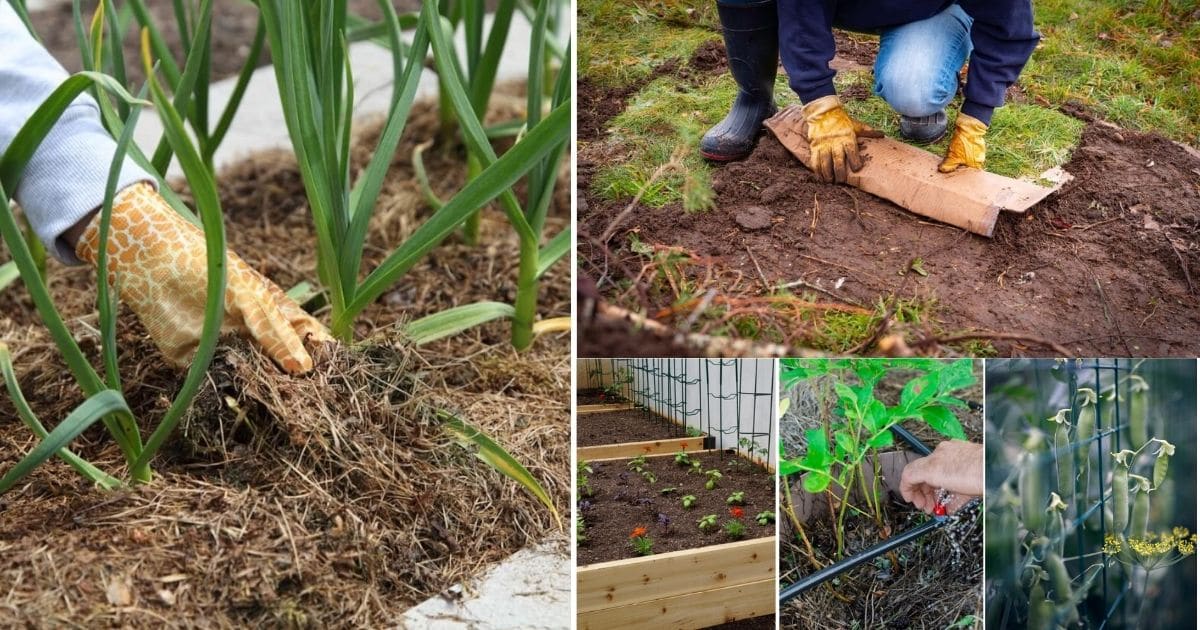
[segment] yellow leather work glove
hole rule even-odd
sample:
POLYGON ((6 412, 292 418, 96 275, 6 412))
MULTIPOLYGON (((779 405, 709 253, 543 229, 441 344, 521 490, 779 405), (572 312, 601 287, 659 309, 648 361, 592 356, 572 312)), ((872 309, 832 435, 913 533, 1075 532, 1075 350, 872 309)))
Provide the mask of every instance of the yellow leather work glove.
MULTIPOLYGON (((131 307, 168 361, 177 366, 186 366, 197 348, 202 330, 206 297, 207 268, 205 242, 202 231, 177 214, 149 183, 139 183, 121 190, 114 200, 108 244, 109 283, 119 283, 121 300, 131 307)), ((256 341, 278 365, 291 374, 302 374, 312 369, 314 363, 303 342, 332 340, 323 325, 304 311, 275 284, 258 273, 232 252, 228 252, 224 319, 221 331, 235 331, 256 341)), ((77 256, 94 267, 98 258, 100 213, 94 215, 75 247, 77 256)))
POLYGON ((955 128, 944 159, 937 169, 943 173, 950 173, 963 166, 973 168, 982 169, 986 158, 986 149, 984 137, 988 127, 983 122, 969 115, 959 112, 955 128))
POLYGON ((859 154, 857 140, 861 137, 883 138, 882 133, 865 124, 851 118, 836 95, 830 95, 809 102, 801 109, 807 124, 807 136, 810 144, 811 158, 810 166, 824 182, 846 183, 849 172, 861 170, 863 162, 859 154))

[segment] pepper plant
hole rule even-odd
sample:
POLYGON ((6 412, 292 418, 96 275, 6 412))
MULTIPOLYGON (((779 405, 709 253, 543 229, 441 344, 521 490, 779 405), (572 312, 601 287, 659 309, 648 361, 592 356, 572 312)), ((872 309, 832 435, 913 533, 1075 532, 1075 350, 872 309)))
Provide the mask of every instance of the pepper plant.
POLYGON ((883 528, 885 506, 880 495, 881 482, 877 465, 869 475, 864 464, 881 450, 895 445, 892 428, 907 420, 923 423, 949 439, 965 439, 965 434, 953 411, 968 405, 955 395, 974 384, 973 361, 969 359, 949 361, 914 359, 891 360, 869 359, 784 359, 781 365, 781 388, 786 391, 807 380, 829 375, 835 400, 833 418, 820 418, 821 426, 805 430, 805 453, 788 459, 781 444, 780 473, 789 488, 788 476, 803 474, 802 487, 809 493, 831 493, 830 506, 836 506, 833 516, 838 558, 844 554, 844 524, 848 509, 867 515, 883 528), (916 372, 904 385, 897 404, 888 406, 876 394, 876 387, 889 374, 897 371, 916 372), (866 508, 852 506, 852 493, 857 488, 861 493, 866 508))

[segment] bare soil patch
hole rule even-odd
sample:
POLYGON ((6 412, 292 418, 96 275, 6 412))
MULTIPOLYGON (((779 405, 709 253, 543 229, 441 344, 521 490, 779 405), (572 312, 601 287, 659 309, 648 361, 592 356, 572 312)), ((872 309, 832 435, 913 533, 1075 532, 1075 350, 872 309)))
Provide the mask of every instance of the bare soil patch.
MULTIPOLYGON (((82 626, 159 626, 164 618, 215 626, 375 627, 394 624, 406 608, 476 574, 520 548, 559 529, 538 501, 460 448, 441 429, 433 411, 448 408, 495 437, 531 470, 566 514, 570 484, 570 344, 568 335, 543 336, 525 353, 508 346, 508 325, 495 323, 416 349, 398 331, 404 321, 456 305, 485 299, 510 301, 515 294, 517 243, 500 212, 486 209, 480 247, 468 247, 452 236, 369 309, 357 326, 356 345, 320 348, 312 375, 288 378, 257 350, 235 339, 223 344, 192 411, 155 463, 156 479, 146 486, 113 493, 94 491, 57 459, 42 467, 1 500, 0 504, 0 625, 38 625, 51 618, 82 626)), ((289 153, 271 152, 252 156, 221 173, 220 186, 231 250, 286 289, 302 279, 315 283, 315 238, 295 160, 289 153)), ((0 292, 0 339, 12 346, 21 385, 44 422, 52 426, 82 399, 20 284, 0 292)), ((367 269, 377 264, 429 214, 409 164, 412 146, 435 134, 437 114, 432 104, 417 105, 371 223, 367 269)), ((121 371, 127 398, 147 433, 182 382, 182 375, 164 364, 134 318, 125 312, 120 325, 121 371)), ((49 285, 68 325, 93 359, 97 354, 94 272, 51 263, 49 285)), ((439 195, 453 194, 465 177, 461 146, 447 146, 426 152, 426 164, 439 195)), ((34 442, 4 396, 0 411, 0 469, 8 469, 34 442)), ((570 313, 569 270, 560 264, 545 275, 538 311, 547 316, 570 313)), ((76 450, 107 470, 120 470, 120 453, 98 426, 76 440, 76 450)), ((362 167, 378 133, 378 122, 362 124, 354 162, 362 167)), ((570 208, 556 197, 548 229, 561 228, 570 208)), ((496 116, 511 119, 520 98, 497 98, 496 116)))
POLYGON ((690 455, 701 460, 704 470, 717 469, 723 474, 718 487, 711 491, 704 488, 705 476, 688 472, 690 467, 675 464, 673 456, 645 457, 645 469, 653 472, 657 480, 652 484, 628 467, 630 459, 591 463, 590 483, 595 492, 580 509, 587 526, 586 541, 578 546, 577 564, 581 566, 637 556, 630 544, 630 533, 637 527, 647 527, 655 554, 732 542, 720 528, 733 518, 726 500, 733 491, 743 491, 745 495, 744 516, 739 519, 745 526, 745 539, 774 536, 775 524, 760 525, 753 519, 759 512, 775 510, 773 475, 765 469, 729 452, 706 452, 690 455), (701 533, 697 520, 710 513, 717 516, 718 530, 701 533), (693 509, 682 508, 681 496, 694 495, 698 500, 693 509), (670 493, 662 494, 664 488, 677 488, 670 493))
POLYGON ((680 425, 641 409, 631 409, 622 411, 578 414, 576 424, 576 446, 590 446, 659 440, 686 436, 686 431, 680 425))

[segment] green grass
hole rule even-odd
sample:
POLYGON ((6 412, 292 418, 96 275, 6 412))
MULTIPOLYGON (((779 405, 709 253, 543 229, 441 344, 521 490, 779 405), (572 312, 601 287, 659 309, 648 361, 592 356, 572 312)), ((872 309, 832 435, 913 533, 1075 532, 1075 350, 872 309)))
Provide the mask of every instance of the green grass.
POLYGON ((687 60, 702 43, 720 38, 714 2, 699 2, 683 0, 612 2, 605 0, 578 0, 578 31, 581 35, 578 54, 580 74, 604 86, 618 86, 647 77, 656 66, 673 59, 687 60))
POLYGON ((1076 100, 1102 117, 1122 126, 1153 132, 1193 144, 1200 144, 1200 15, 1200 4, 1194 0, 1129 2, 1114 0, 1048 0, 1035 3, 1036 23, 1044 38, 1020 80, 1027 93, 1055 105, 1076 100))

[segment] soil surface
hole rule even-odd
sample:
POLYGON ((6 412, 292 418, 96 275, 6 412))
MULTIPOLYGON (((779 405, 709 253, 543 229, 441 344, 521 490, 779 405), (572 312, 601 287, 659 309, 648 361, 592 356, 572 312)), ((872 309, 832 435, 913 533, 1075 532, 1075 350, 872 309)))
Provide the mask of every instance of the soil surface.
POLYGON ((580 447, 659 440, 686 437, 686 431, 675 423, 641 409, 631 409, 614 412, 586 413, 577 415, 576 428, 576 446, 580 447))
POLYGON ((581 406, 584 405, 600 405, 617 404, 627 402, 624 397, 617 394, 608 394, 602 389, 577 390, 576 397, 576 404, 581 406))
POLYGON ((647 528, 655 554, 731 542, 722 529, 732 518, 726 499, 735 491, 745 492, 744 516, 739 519, 745 526, 745 539, 775 536, 775 524, 759 525, 754 519, 759 512, 775 512, 774 476, 761 467, 728 452, 706 452, 692 455, 703 463, 703 470, 719 469, 723 476, 714 490, 704 489, 705 476, 688 472, 691 467, 678 465, 671 456, 645 458, 645 469, 654 472, 656 483, 650 483, 628 467, 630 459, 591 463, 590 484, 595 494, 582 500, 579 509, 587 525, 586 541, 577 546, 577 564, 581 566, 636 556, 630 543, 630 533, 637 527, 647 528), (718 530, 702 533, 697 526, 699 518, 711 514, 717 515, 718 530), (683 508, 681 498, 688 495, 697 496, 698 502, 690 509, 683 508), (662 489, 674 487, 678 490, 663 495, 662 489))
MULTIPOLYGON (((717 167, 713 174, 715 209, 687 214, 677 203, 658 209, 642 207, 606 245, 597 239, 629 199, 605 200, 590 192, 591 177, 621 148, 605 138, 581 146, 578 167, 581 275, 601 279, 597 294, 631 310, 653 314, 664 324, 681 327, 693 307, 677 308, 678 296, 651 292, 643 281, 627 289, 646 259, 627 250, 627 233, 635 232, 646 245, 681 248, 691 261, 692 296, 714 289, 721 298, 759 305, 751 313, 781 333, 779 341, 799 347, 807 345, 812 325, 789 313, 761 306, 765 284, 798 283, 793 291, 817 300, 817 310, 870 308, 882 298, 916 299, 935 304, 936 321, 892 326, 912 347, 861 347, 863 353, 954 352, 955 335, 967 334, 991 341, 1001 355, 1055 355, 1046 339, 1082 356, 1196 356, 1200 349, 1200 154, 1157 136, 1119 129, 1091 120, 1066 168, 1076 179, 1024 215, 1004 214, 991 240, 928 221, 854 188, 821 184, 768 133, 747 159, 717 167), (912 262, 919 259, 927 277, 911 271, 912 262)), ((588 329, 579 347, 622 345, 619 326, 588 329)), ((604 98, 585 82, 580 85, 581 103, 604 98)), ((697 333, 726 322, 716 320, 691 328, 697 333)), ((842 53, 862 56, 857 48, 842 53)))
MULTIPOLYGON (((497 439, 541 481, 563 515, 570 512, 570 338, 566 334, 543 335, 524 353, 511 349, 507 324, 496 322, 415 349, 400 333, 402 323, 449 307, 482 300, 514 300, 518 245, 501 212, 484 210, 480 247, 468 246, 452 235, 365 311, 356 327, 356 345, 315 348, 316 370, 303 377, 286 377, 259 351, 233 338, 223 343, 191 411, 154 462, 155 481, 147 486, 107 493, 90 489, 72 469, 56 459, 42 466, 0 499, 0 620, 0 626, 38 626, 50 619, 77 626, 158 627, 165 616, 213 627, 375 627, 393 625, 406 608, 474 576, 522 547, 561 530, 540 502, 458 446, 442 429, 434 410, 449 409, 497 439)), ((315 236, 303 186, 293 155, 278 151, 254 155, 220 173, 219 185, 230 251, 286 289, 303 280, 316 284, 315 236)), ((52 426, 83 398, 19 283, 0 293, 0 339, 12 348, 21 387, 41 419, 52 426)), ((416 105, 372 219, 363 267, 372 269, 431 213, 407 162, 414 146, 435 134, 438 112, 429 102, 416 105)), ((183 375, 165 364, 132 314, 124 312, 119 323, 120 367, 126 398, 148 436, 182 382, 183 375)), ((98 367, 94 272, 50 262, 48 284, 68 326, 98 367)), ((4 395, 0 399, 0 471, 9 469, 35 443, 4 395)), ((425 160, 438 194, 446 198, 461 186, 465 176, 461 145, 428 150, 425 160)), ((103 428, 96 425, 71 444, 74 450, 107 471, 123 473, 122 456, 103 428)), ((545 317, 570 314, 570 269, 560 263, 543 276, 538 312, 545 317)), ((378 136, 378 123, 362 123, 352 161, 361 170, 378 136)), ((512 119, 524 98, 510 85, 495 100, 495 116, 512 119)), ((567 195, 556 195, 546 229, 561 230, 570 211, 567 195)))

